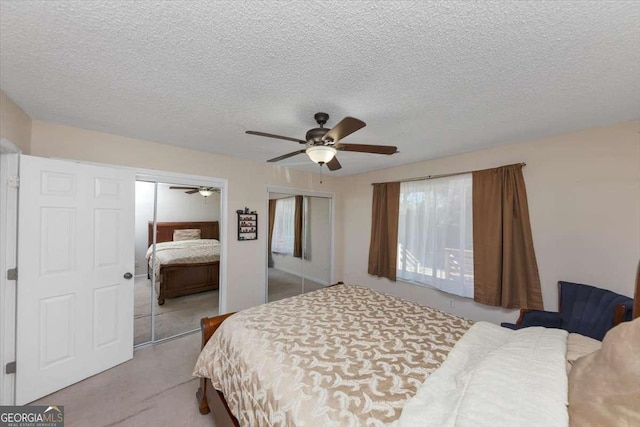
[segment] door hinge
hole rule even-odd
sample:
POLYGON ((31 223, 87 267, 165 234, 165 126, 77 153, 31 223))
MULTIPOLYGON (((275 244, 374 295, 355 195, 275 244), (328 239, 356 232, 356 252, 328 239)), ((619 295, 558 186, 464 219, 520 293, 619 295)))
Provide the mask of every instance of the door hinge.
POLYGON ((20 180, 19 176, 10 176, 8 180, 8 186, 11 188, 19 188, 20 180))
POLYGON ((14 361, 6 364, 5 371, 6 374, 15 374, 16 372, 16 362, 14 361))
POLYGON ((7 280, 17 280, 18 276, 18 272, 17 268, 7 269, 7 275, 6 273, 7 280))

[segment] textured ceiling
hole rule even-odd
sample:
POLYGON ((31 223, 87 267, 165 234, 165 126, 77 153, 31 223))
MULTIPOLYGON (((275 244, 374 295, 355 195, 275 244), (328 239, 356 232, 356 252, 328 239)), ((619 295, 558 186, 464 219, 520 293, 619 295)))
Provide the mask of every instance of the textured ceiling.
MULTIPOLYGON (((401 153, 389 156, 340 152, 343 169, 335 174, 350 174, 640 117, 640 2, 608 1, 391 2, 159 1, 0 1, 0 87, 35 119, 43 120, 262 161, 301 148, 295 143, 243 134, 246 129, 304 138, 306 130, 315 126, 312 115, 319 110, 330 114, 329 127, 348 114, 366 121, 365 128, 346 138, 344 142, 397 145, 401 153)), ((317 170, 302 154, 282 163, 317 170)))

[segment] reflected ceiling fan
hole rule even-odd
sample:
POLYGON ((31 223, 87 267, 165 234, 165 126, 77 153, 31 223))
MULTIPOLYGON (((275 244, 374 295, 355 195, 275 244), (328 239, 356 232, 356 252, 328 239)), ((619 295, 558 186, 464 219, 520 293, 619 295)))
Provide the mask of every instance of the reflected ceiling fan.
POLYGON ((189 190, 184 192, 187 194, 193 194, 198 193, 204 197, 208 197, 215 193, 219 193, 220 191, 219 189, 210 187, 205 187, 183 186, 170 186, 169 189, 176 190, 189 190))
POLYGON ((255 131, 245 131, 248 134, 286 140, 306 145, 306 148, 285 154, 268 160, 268 162, 277 162, 299 154, 306 153, 312 161, 320 165, 326 164, 329 170, 334 171, 342 167, 336 156, 337 151, 345 151, 369 153, 390 155, 397 152, 397 147, 392 146, 355 144, 341 143, 342 139, 367 125, 362 121, 352 117, 346 117, 331 129, 323 127, 329 118, 329 114, 320 112, 313 116, 320 127, 311 129, 306 133, 305 140, 255 131))

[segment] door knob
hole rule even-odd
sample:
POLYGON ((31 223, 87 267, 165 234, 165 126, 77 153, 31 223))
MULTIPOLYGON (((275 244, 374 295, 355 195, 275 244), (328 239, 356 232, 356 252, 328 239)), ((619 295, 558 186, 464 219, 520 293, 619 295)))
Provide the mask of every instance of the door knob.
POLYGON ((133 277, 132 273, 128 272, 124 274, 123 277, 128 280, 132 278, 133 277))

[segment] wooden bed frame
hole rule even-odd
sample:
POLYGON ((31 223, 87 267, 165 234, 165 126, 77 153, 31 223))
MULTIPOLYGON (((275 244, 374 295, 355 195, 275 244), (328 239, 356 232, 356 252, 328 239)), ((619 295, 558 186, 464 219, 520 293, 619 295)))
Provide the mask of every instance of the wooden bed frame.
MULTIPOLYGON (((159 305, 163 305, 166 298, 171 298, 219 289, 219 261, 187 264, 166 264, 161 266, 159 292, 157 297, 159 305)), ((188 229, 201 229, 201 239, 219 239, 219 221, 202 221, 198 222, 156 222, 156 243, 173 241, 173 230, 188 229)), ((148 246, 153 245, 153 223, 151 220, 148 224, 148 246)))
MULTIPOLYGON (((206 415, 212 410, 215 421, 215 427, 240 427, 239 422, 231 412, 229 408, 222 392, 214 389, 210 379, 206 378, 200 378, 199 385, 196 396, 201 414, 206 415)), ((236 313, 235 312, 213 317, 201 319, 201 328, 202 334, 201 349, 205 346, 213 334, 226 318, 236 313)))
MULTIPOLYGON (((223 394, 219 391, 213 388, 211 380, 206 378, 200 378, 200 384, 196 394, 200 413, 205 415, 212 411, 214 416, 216 427, 240 427, 239 422, 231 412, 228 406, 223 394)), ((203 348, 217 329, 225 319, 236 313, 229 313, 222 315, 201 319, 201 327, 202 335, 201 348, 203 348)), ((640 317, 640 261, 637 268, 634 296, 633 319, 640 317)), ((339 282, 336 284, 343 284, 343 282, 339 282)))

